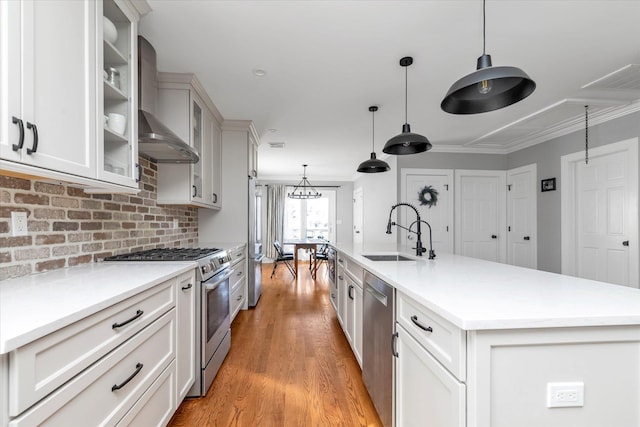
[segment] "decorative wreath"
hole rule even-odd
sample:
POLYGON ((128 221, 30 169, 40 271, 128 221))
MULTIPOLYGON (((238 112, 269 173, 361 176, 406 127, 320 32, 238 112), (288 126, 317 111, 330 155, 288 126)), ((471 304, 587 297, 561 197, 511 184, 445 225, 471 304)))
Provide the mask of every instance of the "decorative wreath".
POLYGON ((438 191, 431 186, 426 186, 420 190, 418 194, 418 199, 421 205, 425 205, 429 208, 436 205, 437 201, 438 191))

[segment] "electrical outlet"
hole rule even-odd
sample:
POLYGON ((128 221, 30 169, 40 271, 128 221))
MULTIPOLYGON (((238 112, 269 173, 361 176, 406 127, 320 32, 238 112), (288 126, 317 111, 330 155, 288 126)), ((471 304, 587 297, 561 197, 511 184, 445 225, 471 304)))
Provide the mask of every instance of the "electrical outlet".
POLYGON ((567 382, 565 383, 547 383, 547 407, 551 408, 556 407, 580 407, 584 406, 584 382, 567 382))
POLYGON ((17 212, 13 211, 15 212, 11 212, 12 236, 16 237, 19 236, 24 236, 28 235, 27 220, 27 216, 26 212, 17 212))

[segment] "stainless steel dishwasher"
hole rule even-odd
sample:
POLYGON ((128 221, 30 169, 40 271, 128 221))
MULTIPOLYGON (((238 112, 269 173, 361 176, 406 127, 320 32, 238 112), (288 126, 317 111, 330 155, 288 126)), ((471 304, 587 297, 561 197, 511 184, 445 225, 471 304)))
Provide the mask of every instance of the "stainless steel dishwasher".
POLYGON ((394 328, 394 288, 372 274, 365 270, 364 283, 363 332, 363 380, 380 418, 384 426, 393 426, 393 373, 394 361, 392 347, 394 328))

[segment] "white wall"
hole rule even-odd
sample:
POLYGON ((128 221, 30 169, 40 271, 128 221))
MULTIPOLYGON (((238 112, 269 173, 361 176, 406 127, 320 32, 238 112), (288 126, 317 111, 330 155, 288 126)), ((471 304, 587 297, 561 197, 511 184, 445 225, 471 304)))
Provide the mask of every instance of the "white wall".
POLYGON ((363 188, 363 245, 383 243, 396 243, 397 239, 397 231, 388 236, 385 232, 390 210, 393 205, 397 203, 398 173, 396 156, 391 156, 385 159, 391 168, 389 172, 368 174, 364 173, 360 174, 355 180, 353 188, 363 188))

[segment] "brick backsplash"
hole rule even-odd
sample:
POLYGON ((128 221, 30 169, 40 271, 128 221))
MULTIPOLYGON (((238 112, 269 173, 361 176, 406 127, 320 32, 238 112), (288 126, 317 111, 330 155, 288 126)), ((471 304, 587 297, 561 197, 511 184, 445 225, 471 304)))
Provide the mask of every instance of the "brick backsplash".
POLYGON ((196 244, 198 236, 198 216, 196 208, 182 206, 157 204, 157 164, 140 158, 140 163, 143 170, 139 193, 135 195, 115 194, 87 194, 80 188, 64 184, 4 176, 0 175, 0 280, 96 261, 106 256, 134 251, 165 247, 188 247, 196 244), (28 236, 11 237, 11 211, 26 211, 28 218, 28 236), (173 228, 174 218, 178 220, 178 228, 173 228))

